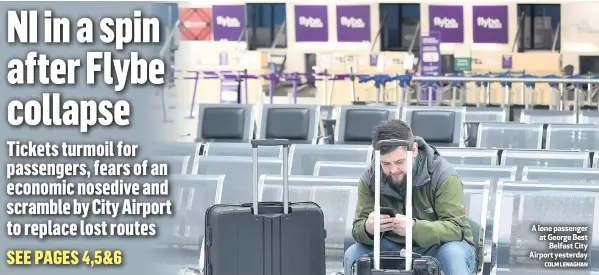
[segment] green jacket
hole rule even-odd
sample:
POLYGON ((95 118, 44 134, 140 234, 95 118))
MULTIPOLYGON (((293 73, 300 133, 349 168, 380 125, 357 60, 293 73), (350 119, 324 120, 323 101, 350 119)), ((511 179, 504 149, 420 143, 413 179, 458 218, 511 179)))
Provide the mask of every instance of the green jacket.
MULTIPOLYGON (((425 142, 422 138, 416 137, 414 141, 418 142, 419 154, 414 163, 413 190, 413 217, 417 220, 413 228, 413 239, 415 247, 428 248, 449 242, 465 240, 474 246, 472 230, 468 219, 465 213, 463 185, 452 166, 440 156, 436 149, 425 142)), ((373 238, 365 231, 365 223, 369 215, 374 209, 374 161, 372 166, 364 173, 360 180, 358 190, 358 199, 352 233, 354 238, 357 242, 369 245, 373 245, 373 238)), ((404 214, 405 184, 398 186, 392 186, 382 175, 381 180, 381 207, 389 207, 399 214, 404 214)), ((397 235, 393 232, 388 232, 385 237, 401 245, 405 244, 405 237, 397 235)), ((482 249, 476 253, 478 258, 482 249)), ((480 264, 483 259, 477 259, 480 264)))

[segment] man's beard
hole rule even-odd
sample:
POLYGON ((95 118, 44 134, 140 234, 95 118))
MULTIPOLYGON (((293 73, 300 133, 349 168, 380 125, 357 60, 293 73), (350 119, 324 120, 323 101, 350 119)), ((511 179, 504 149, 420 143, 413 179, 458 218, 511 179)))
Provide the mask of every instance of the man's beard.
POLYGON ((385 174, 386 180, 391 183, 397 185, 403 184, 405 182, 406 178, 405 174, 402 174, 400 179, 399 180, 395 180, 392 176, 388 175, 385 174))

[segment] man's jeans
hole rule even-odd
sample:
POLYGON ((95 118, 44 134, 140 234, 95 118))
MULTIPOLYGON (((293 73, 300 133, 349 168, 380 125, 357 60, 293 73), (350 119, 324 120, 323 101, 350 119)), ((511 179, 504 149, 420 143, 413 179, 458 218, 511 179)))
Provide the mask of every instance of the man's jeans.
MULTIPOLYGON (((473 247, 465 241, 454 241, 442 245, 437 249, 433 250, 425 256, 433 256, 438 260, 445 275, 459 275, 476 274, 477 268, 476 259, 473 247)), ((344 257, 344 275, 351 275, 352 267, 353 263, 359 258, 367 254, 372 253, 373 247, 358 243, 355 243, 346 250, 344 257)), ((402 247, 395 243, 385 238, 381 239, 381 251, 401 251, 402 247)))

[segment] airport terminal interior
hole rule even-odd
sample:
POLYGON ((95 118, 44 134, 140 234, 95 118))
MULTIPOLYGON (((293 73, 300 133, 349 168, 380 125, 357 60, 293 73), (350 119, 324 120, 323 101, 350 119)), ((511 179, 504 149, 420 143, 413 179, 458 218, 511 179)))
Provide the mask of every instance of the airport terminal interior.
POLYGON ((348 4, 338 0, 316 3, 247 3, 212 5, 185 2, 161 6, 159 13, 166 25, 162 55, 172 68, 163 92, 154 95, 157 118, 165 128, 165 141, 155 147, 156 157, 170 164, 171 182, 177 202, 177 215, 161 227, 159 257, 170 273, 204 274, 205 211, 214 204, 240 204, 252 201, 252 139, 288 139, 292 144, 287 155, 281 147, 259 147, 259 196, 262 201, 279 201, 283 199, 282 184, 284 170, 289 174, 290 201, 314 201, 322 208, 326 232, 325 249, 327 274, 343 274, 343 254, 354 241, 351 231, 357 197, 358 181, 373 159, 371 132, 383 120, 401 119, 411 126, 413 133, 436 147, 440 154, 453 165, 464 184, 466 215, 485 229, 479 239, 484 250, 483 274, 599 274, 599 242, 594 240, 599 201, 599 1, 531 3, 493 1, 492 5, 483 2, 391 3, 348 4), (571 269, 566 264, 541 259, 550 244, 530 229, 532 225, 587 228, 584 248, 572 249, 571 269), (283 156, 288 156, 289 169, 283 169, 283 156))

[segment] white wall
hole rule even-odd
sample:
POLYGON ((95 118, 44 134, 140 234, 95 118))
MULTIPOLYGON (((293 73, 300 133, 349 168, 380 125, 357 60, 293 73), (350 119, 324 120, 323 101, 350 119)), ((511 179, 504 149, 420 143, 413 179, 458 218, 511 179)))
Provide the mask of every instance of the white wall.
POLYGON ((562 4, 561 11, 561 28, 563 44, 561 48, 562 52, 577 53, 588 53, 595 54, 599 53, 599 2, 591 3, 574 3, 562 4))
POLYGON ((572 64, 576 73, 578 72, 579 62, 579 56, 590 55, 599 55, 599 2, 589 2, 582 3, 569 3, 561 5, 561 43, 562 61, 564 65, 572 64))

